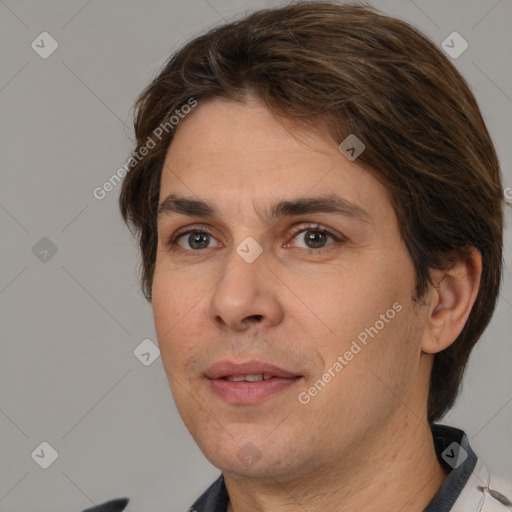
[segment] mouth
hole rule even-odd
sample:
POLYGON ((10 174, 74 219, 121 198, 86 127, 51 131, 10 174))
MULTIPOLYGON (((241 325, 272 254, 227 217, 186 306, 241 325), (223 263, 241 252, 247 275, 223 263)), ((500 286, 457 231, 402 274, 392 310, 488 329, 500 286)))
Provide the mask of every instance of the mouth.
POLYGON ((276 377, 272 375, 260 373, 261 374, 244 375, 238 376, 234 376, 230 375, 222 378, 231 382, 258 382, 264 380, 268 380, 276 377))
POLYGON ((227 403, 239 405, 257 404, 269 397, 290 388, 302 379, 302 375, 292 372, 271 364, 260 361, 251 361, 240 363, 235 363, 228 361, 220 361, 209 367, 205 374, 213 392, 227 403))

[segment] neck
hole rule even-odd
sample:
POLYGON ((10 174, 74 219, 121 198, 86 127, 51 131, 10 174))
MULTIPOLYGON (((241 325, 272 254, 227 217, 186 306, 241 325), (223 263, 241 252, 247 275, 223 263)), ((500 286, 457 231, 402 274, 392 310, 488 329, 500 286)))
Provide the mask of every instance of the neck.
POLYGON ((298 478, 257 480, 224 472, 225 483, 230 497, 228 512, 294 512, 299 509, 313 512, 329 510, 335 505, 338 512, 368 512, 376 510, 406 510, 410 512, 422 512, 439 489, 446 476, 436 456, 430 429, 426 423, 422 423, 416 415, 407 411, 406 418, 402 417, 399 425, 390 425, 362 439, 358 446, 350 448, 350 452, 318 467, 324 468, 298 478))

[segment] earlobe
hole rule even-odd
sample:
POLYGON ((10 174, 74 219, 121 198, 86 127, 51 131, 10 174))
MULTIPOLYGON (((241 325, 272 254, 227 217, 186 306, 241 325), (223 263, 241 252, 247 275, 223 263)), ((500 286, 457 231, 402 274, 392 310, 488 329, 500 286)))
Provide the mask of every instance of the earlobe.
POLYGON ((459 335, 466 323, 478 293, 482 270, 482 260, 480 252, 474 247, 469 252, 458 259, 452 267, 447 270, 436 270, 431 273, 434 286, 429 289, 430 295, 428 317, 421 347, 423 352, 433 354, 440 352, 452 344, 459 335))

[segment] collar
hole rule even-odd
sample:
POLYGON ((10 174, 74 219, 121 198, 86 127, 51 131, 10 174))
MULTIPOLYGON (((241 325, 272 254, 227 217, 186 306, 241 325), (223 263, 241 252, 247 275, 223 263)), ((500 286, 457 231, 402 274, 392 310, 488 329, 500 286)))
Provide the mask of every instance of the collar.
POLYGON ((436 454, 441 465, 450 472, 440 488, 423 512, 449 512, 465 487, 476 465, 478 458, 469 445, 468 439, 466 435, 463 431, 456 428, 438 424, 430 424, 431 428, 436 454))
MULTIPOLYGON (((481 462, 471 448, 467 436, 463 431, 453 427, 437 424, 430 424, 436 453, 441 465, 450 472, 439 490, 423 512, 463 512, 468 510, 498 512, 509 510, 507 503, 508 498, 492 487, 489 471, 481 462)), ((189 509, 189 512, 226 512, 229 498, 222 473, 218 478, 189 509)))

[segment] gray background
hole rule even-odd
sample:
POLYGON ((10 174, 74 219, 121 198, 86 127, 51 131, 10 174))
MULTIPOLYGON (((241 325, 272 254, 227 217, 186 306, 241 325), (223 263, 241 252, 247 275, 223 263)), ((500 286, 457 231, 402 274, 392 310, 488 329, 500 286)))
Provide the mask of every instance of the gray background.
MULTIPOLYGON (((156 342, 150 306, 143 298, 137 283, 138 254, 135 242, 121 221, 116 205, 119 186, 100 202, 91 195, 123 164, 132 148, 132 106, 135 98, 175 48, 207 28, 243 12, 282 4, 277 1, 193 0, 125 1, 74 0, 70 1, 0 0, 0 165, 1 270, 0 275, 1 344, 0 375, 0 510, 13 512, 76 511, 118 496, 130 496, 128 511, 184 511, 219 473, 199 452, 175 410, 160 358, 147 367, 132 353, 144 338, 156 342), (30 46, 41 32, 48 31, 60 46, 51 56, 43 60, 30 46), (43 470, 30 454, 45 440, 60 454, 51 466, 43 470), (45 236, 58 248, 56 254, 44 253, 48 246, 45 236)), ((371 4, 422 29, 438 45, 455 30, 469 42, 469 49, 454 62, 467 79, 480 104, 501 158, 505 186, 512 186, 510 136, 512 132, 511 0, 406 1, 376 0, 371 4)), ((512 296, 510 273, 506 268, 504 285, 494 320, 472 355, 461 398, 444 422, 465 428, 477 453, 502 475, 512 476, 512 351, 510 343, 512 296)), ((507 209, 506 260, 510 265, 511 251, 511 209, 507 209)))

